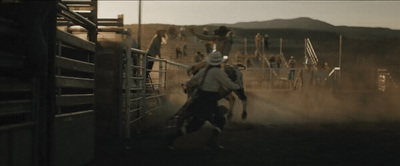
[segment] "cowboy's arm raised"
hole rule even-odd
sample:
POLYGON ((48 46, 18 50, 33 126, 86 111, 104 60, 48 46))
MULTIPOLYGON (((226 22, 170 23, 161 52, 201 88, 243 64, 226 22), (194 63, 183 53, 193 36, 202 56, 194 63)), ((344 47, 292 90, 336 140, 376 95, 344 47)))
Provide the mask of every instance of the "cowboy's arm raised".
POLYGON ((192 87, 199 86, 201 82, 201 77, 202 79, 203 73, 205 71, 200 71, 190 79, 187 83, 187 87, 192 87))
POLYGON ((215 41, 219 39, 219 37, 217 36, 208 36, 196 33, 193 28, 190 28, 190 31, 193 35, 202 40, 209 41, 215 41))

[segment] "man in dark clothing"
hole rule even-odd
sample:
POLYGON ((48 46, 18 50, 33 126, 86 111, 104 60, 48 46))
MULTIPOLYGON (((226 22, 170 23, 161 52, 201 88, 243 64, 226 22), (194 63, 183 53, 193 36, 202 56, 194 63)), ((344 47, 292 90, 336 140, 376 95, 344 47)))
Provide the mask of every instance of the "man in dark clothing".
POLYGON ((274 55, 273 55, 269 58, 270 68, 275 68, 275 64, 276 60, 274 55))
POLYGON ((182 52, 181 47, 178 43, 176 46, 176 50, 175 48, 176 52, 176 57, 177 59, 182 56, 182 52))
POLYGON ((196 54, 194 58, 195 63, 199 63, 200 62, 204 59, 204 55, 200 52, 198 52, 200 51, 196 52, 196 54))
POLYGON ((186 41, 186 35, 185 28, 183 25, 180 29, 180 41, 186 41))
POLYGON ((182 48, 182 54, 183 56, 187 56, 187 46, 186 42, 184 42, 182 48))
MULTIPOLYGON (((156 35, 153 38, 150 45, 149 49, 147 51, 147 56, 150 56, 156 58, 154 57, 159 56, 160 60, 161 58, 161 48, 162 38, 165 38, 165 34, 166 30, 160 28, 156 31, 156 35)), ((154 61, 148 59, 147 64, 147 75, 149 75, 150 70, 152 70, 154 63, 154 61)))
POLYGON ((266 34, 264 36, 264 43, 265 51, 268 51, 269 49, 269 42, 268 44, 269 40, 268 42, 269 38, 269 36, 270 35, 266 34))
MULTIPOLYGON (((134 48, 138 49, 138 45, 136 40, 133 37, 133 32, 131 28, 127 28, 125 32, 124 30, 125 36, 123 37, 125 37, 124 41, 126 46, 128 49, 133 48, 134 48)), ((138 54, 131 52, 131 55, 132 63, 134 66, 138 66, 139 61, 138 58, 138 54)), ((132 71, 133 76, 137 76, 138 72, 137 68, 133 68, 132 71)), ((126 56, 124 59, 125 60, 127 60, 126 56)), ((125 52, 124 55, 125 57, 125 52)))
POLYGON ((297 61, 295 60, 293 56, 291 56, 288 62, 290 68, 289 75, 289 80, 294 80, 295 78, 295 69, 294 69, 296 66, 297 61))
POLYGON ((281 68, 282 60, 283 59, 279 56, 277 56, 277 61, 276 59, 277 67, 277 68, 281 68))

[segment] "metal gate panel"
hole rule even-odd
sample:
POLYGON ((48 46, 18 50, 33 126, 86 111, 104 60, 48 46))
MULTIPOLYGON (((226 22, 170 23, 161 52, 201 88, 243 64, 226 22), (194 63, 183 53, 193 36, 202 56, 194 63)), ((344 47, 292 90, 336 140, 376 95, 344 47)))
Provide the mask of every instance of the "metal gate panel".
POLYGON ((32 165, 33 161, 33 146, 34 148, 33 139, 33 133, 34 123, 23 123, 19 124, 16 124, 5 126, 0 127, 1 132, 0 133, 0 165, 5 165, 21 166, 32 165))
POLYGON ((54 136, 55 144, 54 153, 55 165, 60 166, 82 165, 84 163, 88 163, 95 157, 93 152, 94 148, 94 110, 88 110, 75 113, 56 115, 54 122, 54 126, 57 130, 54 131, 54 136))

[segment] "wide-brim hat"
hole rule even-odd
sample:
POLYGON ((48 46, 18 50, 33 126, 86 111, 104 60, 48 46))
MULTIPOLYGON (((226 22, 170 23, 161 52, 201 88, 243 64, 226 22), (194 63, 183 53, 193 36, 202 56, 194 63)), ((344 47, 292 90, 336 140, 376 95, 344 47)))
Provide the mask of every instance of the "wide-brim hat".
POLYGON ((224 59, 221 53, 222 52, 216 51, 212 53, 206 58, 206 62, 211 65, 218 65, 226 61, 226 59, 224 59))

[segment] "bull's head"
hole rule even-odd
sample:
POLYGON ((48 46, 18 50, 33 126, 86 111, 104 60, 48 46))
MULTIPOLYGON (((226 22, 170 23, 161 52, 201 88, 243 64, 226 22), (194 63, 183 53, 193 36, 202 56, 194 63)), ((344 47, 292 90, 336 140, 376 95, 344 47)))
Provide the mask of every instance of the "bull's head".
POLYGON ((241 70, 245 70, 247 67, 243 64, 236 64, 234 65, 238 68, 237 69, 241 70))
POLYGON ((230 65, 225 65, 224 68, 224 70, 228 76, 232 81, 236 81, 237 78, 236 73, 234 69, 234 66, 230 65))

